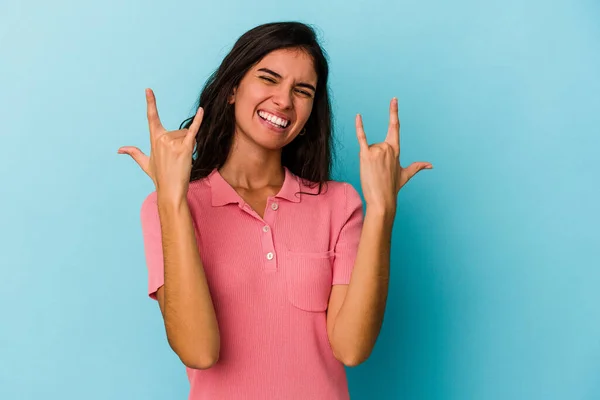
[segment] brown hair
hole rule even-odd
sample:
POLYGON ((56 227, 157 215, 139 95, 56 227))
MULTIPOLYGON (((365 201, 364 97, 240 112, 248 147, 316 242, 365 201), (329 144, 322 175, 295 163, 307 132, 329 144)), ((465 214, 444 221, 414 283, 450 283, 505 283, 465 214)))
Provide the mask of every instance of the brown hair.
MULTIPOLYGON (((328 80, 329 68, 325 52, 318 43, 314 29, 306 24, 295 22, 280 22, 260 25, 244 33, 236 42, 219 67, 208 79, 200 95, 196 109, 203 106, 204 112, 203 122, 196 137, 196 148, 193 156, 190 182, 206 177, 213 169, 223 166, 229 154, 235 130, 235 120, 234 109, 228 100, 231 94, 248 71, 270 52, 280 49, 301 49, 312 57, 318 80, 311 114, 305 125, 306 131, 304 135, 299 135, 282 149, 282 165, 311 185, 315 183, 319 183, 319 194, 323 184, 330 180, 332 156, 332 115, 328 89, 328 80)), ((182 122, 180 129, 190 127, 193 116, 182 122)))

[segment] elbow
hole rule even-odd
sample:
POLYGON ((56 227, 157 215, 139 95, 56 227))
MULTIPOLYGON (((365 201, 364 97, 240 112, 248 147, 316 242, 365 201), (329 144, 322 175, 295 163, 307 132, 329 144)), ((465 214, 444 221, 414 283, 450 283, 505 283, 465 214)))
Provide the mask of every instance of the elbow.
POLYGON ((172 349, 177 355, 183 364, 187 367, 192 369, 205 370, 214 366, 219 360, 220 347, 217 343, 209 349, 185 346, 175 346, 170 340, 169 343, 172 349))
POLYGON ((191 369, 204 370, 208 369, 214 366, 218 361, 218 356, 189 357, 185 357, 181 354, 179 357, 183 364, 187 367, 191 369))
POLYGON ((355 367, 361 364, 367 360, 369 356, 369 353, 353 352, 348 352, 344 353, 340 352, 338 353, 334 351, 334 357, 346 367, 355 367))
POLYGON ((355 367, 363 363, 369 357, 351 356, 353 357, 349 357, 338 359, 341 363, 342 363, 347 367, 355 367))

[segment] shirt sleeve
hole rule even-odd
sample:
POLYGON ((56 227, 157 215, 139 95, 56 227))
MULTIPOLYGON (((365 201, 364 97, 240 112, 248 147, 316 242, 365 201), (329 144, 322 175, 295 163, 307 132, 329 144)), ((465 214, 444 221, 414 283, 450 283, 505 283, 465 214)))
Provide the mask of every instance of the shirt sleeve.
POLYGON ((363 203, 360 195, 352 185, 344 183, 345 205, 342 216, 343 222, 335 247, 334 254, 333 275, 332 284, 349 284, 356 257, 363 224, 363 203))
POLYGON ((156 292, 164 283, 164 267, 161 230, 158 208, 156 192, 153 192, 143 201, 140 214, 146 264, 148 272, 148 296, 157 301, 156 292))

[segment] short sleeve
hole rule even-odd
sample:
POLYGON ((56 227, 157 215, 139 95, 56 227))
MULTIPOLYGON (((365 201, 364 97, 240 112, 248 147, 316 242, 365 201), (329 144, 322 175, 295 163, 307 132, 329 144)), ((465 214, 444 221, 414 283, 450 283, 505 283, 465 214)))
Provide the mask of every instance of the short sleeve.
POLYGON ((345 204, 342 217, 343 222, 334 250, 335 254, 333 268, 333 277, 332 284, 349 284, 356 257, 363 224, 363 204, 360 195, 352 185, 344 183, 345 204))
POLYGON ((140 214, 146 264, 148 272, 148 296, 156 301, 156 292, 164 283, 164 266, 162 244, 162 239, 156 192, 153 192, 143 201, 140 214))

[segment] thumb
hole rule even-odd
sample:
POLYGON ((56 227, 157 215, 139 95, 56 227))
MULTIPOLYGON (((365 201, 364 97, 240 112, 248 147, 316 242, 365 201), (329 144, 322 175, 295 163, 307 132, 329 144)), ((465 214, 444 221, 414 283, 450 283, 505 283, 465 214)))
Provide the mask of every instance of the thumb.
POLYGON ((145 173, 151 177, 149 165, 150 165, 150 160, 148 156, 142 152, 139 148, 131 146, 125 146, 118 149, 118 154, 127 154, 132 157, 134 161, 138 164, 145 173))
POLYGON ((410 165, 406 168, 404 168, 402 172, 404 173, 406 181, 410 180, 413 177, 420 171, 424 169, 431 169, 432 167, 431 163, 425 162, 415 162, 410 165))

